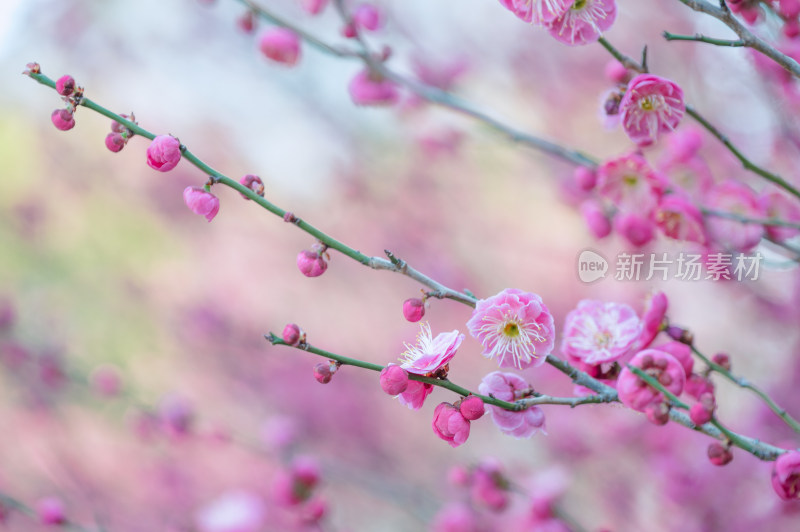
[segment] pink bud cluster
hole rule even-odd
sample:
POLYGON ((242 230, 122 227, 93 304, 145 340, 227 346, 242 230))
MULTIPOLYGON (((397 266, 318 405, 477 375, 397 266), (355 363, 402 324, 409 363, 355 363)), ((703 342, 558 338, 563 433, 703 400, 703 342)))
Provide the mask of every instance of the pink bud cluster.
MULTIPOLYGON (((72 129, 75 125, 74 114, 83 97, 83 88, 76 85, 74 78, 69 75, 64 75, 55 82, 56 90, 62 97, 66 104, 65 108, 54 110, 51 114, 51 121, 56 128, 62 131, 66 131, 72 129)), ((40 73, 39 65, 34 63, 28 65, 28 73, 40 73)))
MULTIPOLYGON (((105 137, 105 145, 110 151, 116 153, 122 150, 130 139, 135 134, 132 130, 120 122, 112 121, 111 126, 111 132, 105 137)), ((122 114, 121 117, 126 119, 135 124, 136 124, 135 117, 133 113, 129 115, 122 114)))

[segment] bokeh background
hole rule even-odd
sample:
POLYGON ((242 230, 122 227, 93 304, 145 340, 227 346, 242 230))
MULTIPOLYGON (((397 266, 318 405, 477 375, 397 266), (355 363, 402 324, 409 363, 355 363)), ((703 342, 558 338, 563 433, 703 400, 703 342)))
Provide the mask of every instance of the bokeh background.
MULTIPOLYGON (((594 241, 577 211, 570 166, 505 140, 479 123, 407 98, 394 109, 353 106, 346 87, 361 65, 304 47, 301 63, 291 70, 268 62, 234 22, 244 11, 237 1, 5 0, 0 7, 0 69, 5 97, 0 100, 0 288, 4 312, 0 398, 0 491, 31 504, 43 496, 61 497, 72 521, 109 531, 201 530, 198 516, 221 496, 243 490, 264 501, 268 517, 261 530, 289 530, 295 521, 269 501, 273 478, 293 455, 313 455, 324 471, 320 492, 330 506, 319 530, 412 531, 428 529, 442 505, 469 498, 447 480, 449 470, 495 458, 518 488, 506 517, 491 518, 488 530, 525 530, 530 491, 566 478, 559 509, 576 530, 795 530, 798 506, 779 502, 769 484, 769 466, 742 452, 725 468, 714 468, 705 457, 707 439, 676 426, 652 427, 642 416, 614 406, 546 407, 548 434, 518 441, 501 434, 487 417, 473 424, 469 442, 455 451, 431 434, 433 406, 456 398, 438 389, 420 412, 411 412, 381 392, 376 375, 345 367, 324 387, 311 377, 316 356, 268 345, 263 334, 297 322, 317 347, 383 364, 395 360, 419 330, 401 315, 402 300, 419 295, 419 286, 409 279, 365 268, 334 252, 327 274, 307 280, 295 268, 295 254, 313 244, 312 238, 220 186, 221 212, 210 224, 184 207, 181 191, 206 179, 185 161, 165 175, 145 165, 146 139, 135 138, 117 155, 104 148, 109 120, 80 108, 73 131, 57 132, 48 117, 61 103, 56 93, 19 74, 33 60, 52 78, 71 73, 93 100, 119 113, 134 111, 141 125, 157 134, 172 133, 209 164, 235 179, 249 172, 263 177, 269 199, 364 253, 380 256, 386 248, 446 285, 486 297, 511 286, 539 293, 561 325, 567 312, 585 297, 626 302, 641 312, 647 292, 660 288, 670 297, 670 319, 692 329, 703 351, 730 353, 735 370, 766 388, 798 415, 798 274, 770 248, 758 282, 619 282, 610 277, 588 286, 576 277, 576 256, 589 247, 611 258, 630 248, 616 237, 594 241), (123 395, 102 399, 86 385, 97 368, 113 366, 123 378, 123 395), (185 432, 164 435, 154 421, 159 413, 193 420, 185 432)), ((513 126, 573 146, 602 159, 631 150, 624 132, 605 128, 598 114, 603 95, 611 86, 603 74, 609 57, 599 45, 569 48, 520 21, 493 0, 406 0, 382 2, 388 25, 370 41, 393 48, 392 68, 411 74, 416 60, 441 68, 464 64, 453 92, 513 126)), ((663 41, 659 32, 728 34, 674 1, 619 1, 619 18, 607 37, 635 57, 646 43, 651 69, 681 84, 690 100, 758 161, 797 182, 798 150, 790 141, 797 109, 780 101, 745 51, 663 41)), ((795 448, 797 443, 749 393, 719 384, 720 417, 734 429, 795 448)), ((291 0, 270 0, 268 6, 331 42, 345 44, 333 9, 311 19, 291 0)), ((451 379, 472 389, 497 365, 480 357, 479 343, 467 338, 452 365, 451 379)), ((449 301, 432 301, 425 317, 435 331, 464 330, 470 309, 449 301)), ((702 153, 717 178, 751 179, 708 137, 702 153)), ((546 368, 523 373, 542 392, 567 395, 573 390, 565 377, 546 368)), ((5 526, 10 530, 39 530, 34 520, 14 513, 5 526)), ((676 252, 680 245, 658 240, 651 250, 676 252)), ((646 154, 657 162, 661 147, 646 154)))

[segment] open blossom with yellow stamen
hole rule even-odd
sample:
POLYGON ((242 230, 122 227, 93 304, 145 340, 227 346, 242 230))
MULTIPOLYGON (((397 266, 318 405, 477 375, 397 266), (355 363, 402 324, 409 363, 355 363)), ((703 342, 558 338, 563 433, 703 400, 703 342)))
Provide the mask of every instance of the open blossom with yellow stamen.
POLYGON ((408 372, 419 375, 427 375, 435 373, 446 365, 454 356, 464 337, 458 330, 447 333, 442 333, 433 338, 429 324, 423 323, 415 345, 405 344, 406 350, 401 356, 401 362, 400 366, 408 372))
POLYGON ((607 303, 591 300, 583 300, 566 316, 561 351, 567 356, 576 358, 586 364, 594 365, 619 360, 632 352, 642 331, 642 322, 630 306, 611 302, 607 303))
POLYGON ((487 358, 497 358, 500 367, 513 367, 519 369, 541 365, 554 346, 555 328, 553 318, 540 296, 517 289, 506 289, 496 295, 478 302, 471 318, 467 323, 470 334, 481 342, 484 348, 483 355, 487 358))

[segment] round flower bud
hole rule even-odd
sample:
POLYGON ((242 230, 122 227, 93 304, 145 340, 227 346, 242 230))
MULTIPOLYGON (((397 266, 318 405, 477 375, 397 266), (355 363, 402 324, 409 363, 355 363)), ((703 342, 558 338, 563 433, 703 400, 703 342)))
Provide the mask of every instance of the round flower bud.
POLYGON ((725 353, 717 353, 712 357, 712 361, 730 372, 732 366, 729 355, 725 353))
POLYGON ((75 86, 75 81, 72 77, 68 75, 64 75, 56 81, 56 89, 59 94, 63 96, 68 96, 73 93, 75 86))
POLYGON ((287 28, 274 28, 264 31, 259 40, 259 49, 267 58, 287 66, 293 66, 299 61, 301 49, 300 48, 300 39, 297 33, 287 28))
POLYGON ((105 144, 108 149, 113 152, 116 153, 120 151, 124 148, 125 144, 125 140, 120 133, 112 132, 106 136, 105 140, 105 144))
POLYGON ((404 369, 397 365, 389 365, 380 372, 380 384, 382 389, 388 394, 394 396, 405 392, 408 387, 409 381, 408 373, 404 369))
POLYGON ((44 525, 62 525, 67 522, 64 505, 62 501, 55 497, 46 497, 38 501, 36 505, 36 509, 40 522, 44 525))
POLYGON ((323 384, 327 384, 331 381, 333 374, 330 363, 317 363, 314 368, 314 376, 317 381, 323 384))
POLYGON ((180 142, 174 137, 170 135, 160 135, 155 137, 147 149, 147 163, 150 167, 162 172, 166 172, 172 170, 179 162, 181 158, 180 142))
POLYGON ((409 298, 403 302, 403 314, 406 320, 410 322, 419 322, 425 314, 425 309, 424 302, 418 298, 409 298))
POLYGON ((485 412, 484 404, 481 398, 473 395, 470 395, 461 402, 459 409, 464 418, 470 421, 476 420, 483 416, 485 412))
POLYGON ((733 458, 731 451, 727 448, 718 442, 713 442, 708 446, 707 454, 710 461, 713 465, 719 466, 723 466, 729 463, 733 458))
POLYGON ((776 459, 772 473, 771 481, 774 489, 781 499, 786 500, 795 500, 800 499, 800 452, 796 451, 791 451, 782 454, 776 459))
POLYGON ((214 195, 207 191, 202 187, 190 186, 185 189, 183 195, 185 203, 190 210, 196 214, 203 216, 210 222, 218 213, 220 206, 219 199, 214 195))
POLYGON ((65 131, 72 129, 75 125, 75 122, 73 114, 69 109, 56 109, 51 114, 51 120, 55 127, 60 130, 65 131))
POLYGON ((300 340, 301 334, 300 328, 295 324, 291 323, 286 325, 283 331, 282 336, 283 341, 290 345, 294 346, 298 344, 300 340))
POLYGON ((326 261, 318 254, 309 250, 302 250, 297 257, 297 265, 302 274, 308 277, 316 277, 322 275, 326 270, 328 266, 326 261))
MULTIPOLYGON (((263 197, 265 188, 263 182, 259 176, 250 174, 247 174, 238 181, 243 185, 251 190, 258 195, 263 197)), ((249 200, 250 198, 245 195, 240 193, 244 199, 249 200)))
POLYGON ((352 15, 353 23, 358 27, 370 31, 375 31, 381 28, 383 22, 381 13, 377 7, 371 4, 362 4, 357 7, 352 15))

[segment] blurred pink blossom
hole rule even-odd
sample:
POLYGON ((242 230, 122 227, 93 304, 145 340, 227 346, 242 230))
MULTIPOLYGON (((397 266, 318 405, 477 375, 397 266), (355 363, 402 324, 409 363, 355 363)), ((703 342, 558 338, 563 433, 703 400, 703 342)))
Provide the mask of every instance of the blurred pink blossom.
POLYGON ((568 8, 561 10, 554 18, 550 20, 547 27, 551 35, 561 42, 572 46, 588 44, 597 41, 602 34, 612 26, 616 17, 616 5, 615 0, 573 0, 568 8))
POLYGON ((642 322, 630 306, 613 302, 605 303, 593 300, 582 300, 575 309, 568 314, 565 321, 561 350, 564 354, 579 359, 588 364, 597 364, 619 360, 630 353, 642 331, 642 322))
MULTIPOLYGON (((496 426, 504 433, 517 438, 529 438, 541 429, 544 433, 545 417, 543 412, 538 406, 533 406, 521 411, 511 411, 489 404, 489 410, 496 426)), ((501 400, 511 402, 522 397, 531 390, 530 385, 517 375, 510 373, 504 373, 495 371, 485 376, 479 386, 479 392, 484 395, 489 395, 501 400)))

